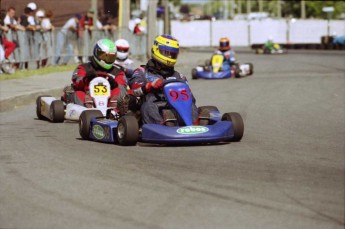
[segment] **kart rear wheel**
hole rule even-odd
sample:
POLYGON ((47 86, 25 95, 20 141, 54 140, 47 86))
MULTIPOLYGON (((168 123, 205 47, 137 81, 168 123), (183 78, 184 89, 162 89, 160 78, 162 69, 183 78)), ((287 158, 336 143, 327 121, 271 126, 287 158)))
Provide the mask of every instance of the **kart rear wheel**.
POLYGON ((257 48, 256 50, 256 54, 263 54, 264 52, 265 51, 261 48, 257 48))
POLYGON ((119 144, 123 146, 129 146, 136 145, 137 142, 139 138, 139 127, 138 122, 135 116, 131 116, 125 115, 119 119, 117 129, 117 139, 119 144))
POLYGON ((253 74, 253 64, 251 63, 245 63, 245 65, 248 65, 249 69, 249 71, 247 75, 248 76, 253 74))
POLYGON ((43 120, 47 120, 47 118, 41 114, 41 108, 42 110, 41 102, 41 98, 44 97, 53 97, 49 95, 45 95, 43 96, 38 96, 36 100, 36 114, 38 118, 38 119, 43 120))
POLYGON ((234 66, 234 75, 236 78, 240 78, 241 77, 241 73, 240 75, 241 71, 240 67, 238 63, 237 63, 235 64, 234 64, 233 68, 234 66))
POLYGON ((197 79, 197 71, 194 67, 192 70, 191 76, 192 74, 192 79, 197 79))
POLYGON ((101 111, 97 110, 86 110, 82 112, 79 118, 79 133, 82 138, 86 140, 90 139, 90 126, 92 117, 100 118, 104 116, 103 115, 101 111))
POLYGON ((64 103, 60 100, 56 100, 52 102, 50 108, 50 113, 51 121, 55 123, 59 123, 64 122, 64 118, 65 110, 64 103))
POLYGON ((231 121, 233 126, 234 131, 234 135, 232 139, 229 140, 233 142, 238 142, 242 139, 244 131, 244 125, 243 120, 240 114, 235 112, 230 112, 228 113, 224 113, 222 117, 222 121, 231 121))

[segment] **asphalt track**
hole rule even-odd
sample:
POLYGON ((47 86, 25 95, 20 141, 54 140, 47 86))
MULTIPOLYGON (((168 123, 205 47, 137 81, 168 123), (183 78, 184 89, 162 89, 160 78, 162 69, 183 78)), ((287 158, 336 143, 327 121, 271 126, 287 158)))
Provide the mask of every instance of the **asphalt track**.
POLYGON ((210 50, 193 49, 182 52, 176 68, 187 75, 198 105, 215 105, 223 112, 237 111, 244 117, 245 133, 241 142, 236 143, 181 147, 171 147, 143 144, 132 147, 127 147, 80 140, 76 123, 53 124, 36 119, 34 104, 0 113, 0 136, 1 142, 0 165, 0 228, 247 228, 344 228, 345 76, 345 64, 344 51, 293 50, 284 56, 256 55, 248 49, 239 49, 237 55, 239 63, 252 62, 254 66, 254 75, 245 78, 212 81, 190 79, 190 69, 210 56, 210 50))

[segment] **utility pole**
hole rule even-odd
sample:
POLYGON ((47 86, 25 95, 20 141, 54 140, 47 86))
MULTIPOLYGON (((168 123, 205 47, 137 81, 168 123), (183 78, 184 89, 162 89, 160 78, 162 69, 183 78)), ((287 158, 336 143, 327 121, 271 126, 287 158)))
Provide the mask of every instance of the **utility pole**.
POLYGON ((301 0, 301 19, 305 19, 306 17, 305 0, 301 0))
POLYGON ((251 12, 251 0, 247 0, 247 8, 246 6, 247 10, 247 16, 248 14, 248 17, 251 12))
POLYGON ((118 18, 119 34, 119 38, 122 38, 122 29, 127 28, 129 23, 130 15, 130 1, 126 0, 119 0, 119 9, 118 18))
POLYGON ((156 27, 157 15, 157 6, 158 0, 151 0, 149 1, 148 2, 148 21, 147 44, 146 43, 147 50, 147 58, 150 58, 151 54, 151 48, 153 41, 155 38, 157 34, 156 27))
POLYGON ((242 14, 242 0, 238 0, 237 3, 237 8, 236 6, 237 12, 238 14, 242 14))
POLYGON ((282 15, 281 14, 281 0, 277 0, 277 17, 280 19, 282 15))
POLYGON ((164 33, 166 34, 168 34, 172 33, 170 31, 170 15, 169 4, 168 0, 162 0, 162 4, 164 8, 164 33))
POLYGON ((226 20, 227 20, 229 15, 228 10, 229 6, 228 8, 228 0, 223 0, 223 19, 226 20))
MULTIPOLYGON (((98 16, 97 1, 98 0, 91 0, 91 8, 93 11, 94 12, 93 17, 93 21, 94 25, 95 25, 98 18, 97 16, 98 16)), ((0 1, 1 3, 1 0, 0 1)))
MULTIPOLYGON (((230 4, 231 8, 230 15, 231 19, 233 19, 235 15, 235 10, 234 12, 235 6, 235 0, 230 0, 230 4)), ((227 4, 227 8, 228 10, 228 6, 227 4)), ((227 17, 226 19, 228 19, 227 17)))
POLYGON ((259 12, 263 12, 263 1, 262 0, 258 0, 259 8, 259 12))

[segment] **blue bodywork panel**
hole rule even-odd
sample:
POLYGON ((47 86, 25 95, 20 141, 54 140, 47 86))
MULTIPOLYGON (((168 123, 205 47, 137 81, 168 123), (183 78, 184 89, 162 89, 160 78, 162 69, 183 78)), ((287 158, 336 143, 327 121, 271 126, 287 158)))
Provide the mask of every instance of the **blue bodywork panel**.
POLYGON ((116 133, 116 130, 118 125, 118 121, 107 119, 96 119, 94 116, 91 120, 90 129, 90 135, 89 137, 94 140, 104 142, 111 143, 115 143, 117 142, 116 135, 114 137, 114 133, 116 133))
POLYGON ((209 71, 198 71, 197 70, 196 75, 198 78, 211 79, 217 79, 230 78, 232 76, 231 71, 231 70, 227 71, 223 71, 214 73, 215 72, 209 71))
POLYGON ((193 122, 192 117, 192 98, 189 86, 185 83, 181 82, 175 82, 167 84, 164 88, 164 93, 169 105, 173 107, 184 121, 185 125, 192 125, 193 122))
POLYGON ((154 143, 160 143, 164 144, 175 143, 181 144, 182 143, 210 143, 224 141, 229 141, 233 137, 234 133, 233 129, 232 122, 226 121, 219 121, 212 125, 200 126, 185 126, 173 127, 165 126, 157 124, 144 124, 142 127, 142 132, 141 139, 143 142, 154 143))

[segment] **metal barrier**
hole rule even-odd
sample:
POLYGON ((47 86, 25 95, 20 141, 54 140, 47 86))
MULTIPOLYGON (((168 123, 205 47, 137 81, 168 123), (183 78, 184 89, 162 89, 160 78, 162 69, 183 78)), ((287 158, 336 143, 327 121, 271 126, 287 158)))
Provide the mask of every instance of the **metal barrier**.
POLYGON ((98 39, 107 38, 114 41, 120 38, 126 39, 130 44, 130 56, 135 58, 144 56, 146 53, 146 36, 139 36, 135 35, 127 28, 119 28, 114 31, 103 30, 81 31, 77 33, 70 31, 64 32, 57 27, 54 31, 14 31, 12 30, 5 34, 5 37, 9 40, 16 42, 17 46, 13 54, 9 57, 11 62, 18 63, 20 69, 26 68, 25 64, 37 64, 37 66, 65 64, 72 63, 76 61, 81 61, 86 62, 89 56, 92 56, 93 48, 98 39))

